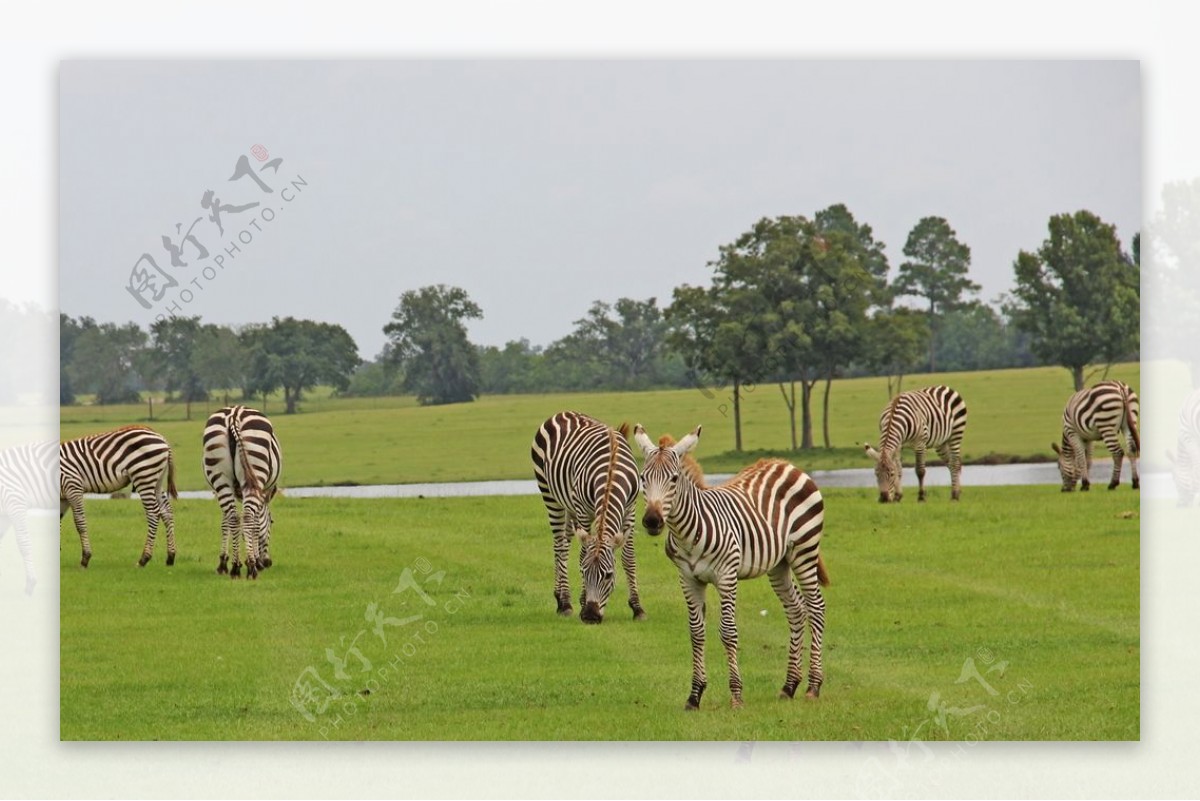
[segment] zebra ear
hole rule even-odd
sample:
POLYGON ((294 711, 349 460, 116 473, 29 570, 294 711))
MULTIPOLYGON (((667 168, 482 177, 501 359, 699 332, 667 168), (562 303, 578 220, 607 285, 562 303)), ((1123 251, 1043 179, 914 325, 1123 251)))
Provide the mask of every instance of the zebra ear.
POLYGON ((681 456, 693 450, 698 442, 702 426, 698 425, 693 431, 686 436, 678 443, 672 447, 672 451, 677 455, 681 456))
POLYGON ((1061 451, 1058 443, 1052 442, 1051 445, 1052 450, 1057 454, 1061 455, 1061 451))
POLYGON ((864 450, 867 456, 869 456, 874 461, 878 462, 880 458, 879 452, 877 451, 867 443, 863 443, 864 450))
POLYGON ((634 433, 634 441, 641 447, 644 456, 649 454, 655 447, 653 443, 647 435, 643 427, 640 423, 635 426, 634 433))

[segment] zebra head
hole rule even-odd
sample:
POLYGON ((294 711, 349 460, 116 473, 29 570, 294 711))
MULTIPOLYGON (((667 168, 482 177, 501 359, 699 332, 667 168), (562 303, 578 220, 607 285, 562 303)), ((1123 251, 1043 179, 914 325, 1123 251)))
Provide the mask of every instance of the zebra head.
POLYGON ((901 483, 902 473, 899 449, 882 453, 876 450, 867 443, 863 443, 865 453, 876 463, 874 468, 879 494, 879 502, 884 503, 901 501, 903 496, 901 483))
MULTIPOLYGON (((1083 453, 1078 451, 1065 437, 1061 449, 1058 443, 1051 442, 1051 447, 1057 455, 1057 464, 1062 480, 1062 492, 1073 492, 1076 484, 1081 478, 1086 478, 1086 463, 1083 453)), ((1088 489, 1085 484, 1084 489, 1088 489)))
POLYGON ((606 533, 607 527, 598 518, 591 531, 577 529, 575 533, 580 540, 582 549, 580 565, 583 584, 583 596, 579 618, 585 623, 598 624, 602 622, 607 603, 614 588, 615 554, 624 544, 624 533, 618 528, 606 533))
POLYGON ((684 466, 683 459, 697 444, 702 428, 698 426, 678 443, 670 444, 669 438, 664 437, 656 447, 640 424, 635 427, 634 440, 641 447, 644 457, 642 477, 642 489, 646 505, 642 521, 647 533, 653 536, 660 535, 669 517, 684 466))

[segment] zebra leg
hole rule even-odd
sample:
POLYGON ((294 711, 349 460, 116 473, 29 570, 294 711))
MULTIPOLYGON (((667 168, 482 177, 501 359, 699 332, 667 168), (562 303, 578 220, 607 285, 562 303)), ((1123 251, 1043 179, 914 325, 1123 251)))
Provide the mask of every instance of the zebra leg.
POLYGON ((634 545, 633 544, 633 526, 631 525, 626 529, 624 544, 622 548, 622 563, 629 587, 629 605, 633 613, 634 620, 643 620, 646 616, 645 612, 641 605, 637 583, 634 545))
POLYGON ((803 610, 807 619, 810 632, 809 655, 809 674, 806 697, 811 698, 818 698, 823 681, 822 648, 825 614, 825 602, 819 583, 817 562, 814 557, 810 565, 797 572, 796 577, 799 583, 803 597, 803 610))
POLYGON ((80 538, 82 554, 81 559, 81 566, 86 569, 92 555, 89 537, 88 539, 86 520, 84 514, 82 491, 73 491, 69 495, 67 500, 72 511, 74 523, 80 538))
POLYGON ((136 481, 131 488, 137 492, 142 503, 147 523, 147 535, 142 554, 138 562, 139 567, 144 567, 152 557, 159 521, 161 504, 158 480, 148 486, 143 482, 140 487, 136 481))
POLYGON ((962 459, 960 445, 956 443, 948 443, 938 449, 939 456, 945 461, 950 471, 951 481, 951 500, 956 501, 960 499, 961 493, 961 481, 962 459))
POLYGON ((919 444, 915 449, 915 470, 918 481, 919 492, 918 493, 918 502, 922 502, 926 500, 924 485, 924 480, 926 472, 925 463, 925 448, 919 444))
POLYGON ((800 659, 805 618, 802 602, 792 578, 789 564, 784 560, 769 572, 769 579, 772 587, 782 604, 786 614, 789 626, 789 642, 788 663, 785 681, 780 694, 781 699, 792 699, 802 678, 800 659))
POLYGON ((175 536, 173 511, 168 497, 165 493, 161 495, 160 516, 165 525, 167 537, 167 552, 166 566, 173 566, 177 554, 175 536))
MULTIPOLYGON (((27 510, 23 502, 9 511, 9 516, 15 531, 15 536, 24 567, 26 580, 25 589, 26 595, 31 595, 36 584, 36 578, 34 574, 31 541, 26 518, 27 510)), ((4 525, 3 521, 0 521, 0 526, 4 525)))
POLYGON ((701 698, 707 686, 704 655, 705 647, 705 593, 706 585, 680 570, 680 581, 688 611, 689 629, 692 651, 692 674, 691 691, 685 706, 685 711, 694 711, 699 709, 701 698))
POLYGON ((554 594, 557 604, 557 614, 566 617, 572 616, 573 610, 570 600, 568 571, 567 567, 570 549, 570 539, 563 525, 554 531, 554 539, 553 546, 555 562, 555 575, 554 594))
POLYGON ((240 527, 240 522, 236 502, 230 494, 227 498, 219 492, 218 496, 222 512, 221 535, 221 542, 219 562, 216 572, 222 575, 230 573, 228 561, 230 541, 233 540, 235 566, 237 558, 237 533, 240 527))
POLYGON ((737 572, 730 571, 727 575, 721 576, 716 584, 720 602, 720 632, 727 659, 732 708, 739 708, 743 706, 742 692, 743 688, 737 659, 738 637, 736 617, 737 572))
POLYGON ((230 575, 231 579, 236 579, 241 577, 241 563, 239 554, 239 550, 243 535, 242 524, 239 516, 238 524, 232 533, 232 562, 230 570, 230 575))
POLYGON ((1081 447, 1083 455, 1083 471, 1081 477, 1081 491, 1090 491, 1090 473, 1092 466, 1092 442, 1081 443, 1081 447))

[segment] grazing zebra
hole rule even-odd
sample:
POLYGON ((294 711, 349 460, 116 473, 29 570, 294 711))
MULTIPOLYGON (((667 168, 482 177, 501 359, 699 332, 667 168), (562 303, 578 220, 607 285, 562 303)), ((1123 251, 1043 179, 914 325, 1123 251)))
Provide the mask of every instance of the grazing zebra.
POLYGON ((269 547, 272 519, 268 506, 276 493, 282 463, 280 447, 270 420, 262 412, 240 405, 235 405, 218 410, 209 416, 203 434, 203 464, 205 476, 222 509, 222 539, 217 573, 240 577, 239 541, 245 538, 247 577, 257 579, 258 572, 272 565, 269 547), (232 568, 227 558, 231 538, 233 551, 232 568), (239 517, 238 500, 243 505, 239 517))
POLYGON ((1181 408, 1176 452, 1167 451, 1167 457, 1172 466, 1172 472, 1178 495, 1178 506, 1189 506, 1196 494, 1200 492, 1200 388, 1186 398, 1181 408))
POLYGON ((23 561, 26 579, 25 592, 31 594, 36 583, 27 515, 30 509, 52 510, 53 506, 53 486, 58 468, 56 441, 17 445, 0 452, 0 539, 5 534, 9 523, 13 526, 19 551, 23 561))
POLYGON ((790 630, 788 666, 780 698, 792 698, 802 679, 800 660, 805 621, 810 629, 808 697, 818 697, 823 680, 821 649, 824 627, 825 603, 820 587, 829 583, 819 548, 823 525, 823 499, 815 483, 802 470, 782 460, 766 459, 746 468, 724 484, 708 487, 698 464, 689 454, 699 440, 700 425, 676 445, 668 435, 661 438, 656 448, 639 424, 633 437, 645 454, 642 483, 646 506, 643 523, 651 536, 660 534, 665 524, 670 531, 665 551, 676 565, 688 610, 693 662, 691 691, 685 709, 697 710, 706 685, 704 658, 706 585, 715 583, 720 601, 720 634, 727 656, 732 707, 742 707, 742 687, 737 658, 736 595, 738 581, 767 575, 786 612, 790 630))
POLYGON ((1058 465, 1063 483, 1062 492, 1073 491, 1078 480, 1081 491, 1089 491, 1093 442, 1102 439, 1113 458, 1113 469, 1109 489, 1119 486, 1122 462, 1125 455, 1129 455, 1133 489, 1139 489, 1137 462, 1140 446, 1139 421, 1139 402, 1137 396, 1127 384, 1109 379, 1077 392, 1070 397, 1064 410, 1061 447, 1056 443, 1050 444, 1058 456, 1058 465), (1122 444, 1122 430, 1128 435, 1128 444, 1122 444))
POLYGON ((878 451, 864 442, 865 453, 874 460, 880 502, 900 501, 903 496, 901 484, 902 476, 901 448, 907 446, 914 450, 919 489, 918 502, 926 499, 924 484, 926 450, 933 447, 949 468, 951 477, 951 500, 959 500, 961 493, 960 479, 962 466, 961 446, 967 420, 967 408, 960 394, 949 387, 940 385, 899 393, 884 409, 880 418, 880 447, 878 451))
POLYGON ((600 623, 614 586, 614 549, 621 548, 622 563, 629 586, 629 604, 635 620, 646 617, 638 595, 633 537, 634 508, 638 490, 638 470, 627 440, 628 424, 616 429, 581 413, 564 410, 548 419, 537 429, 531 448, 534 474, 546 508, 554 539, 555 575, 554 594, 559 615, 572 615, 567 565, 572 534, 581 538, 580 563, 583 584, 580 597, 580 619, 586 623, 600 623))
POLYGON ((143 567, 152 557, 156 533, 160 520, 166 523, 168 554, 165 564, 173 566, 176 554, 173 515, 169 499, 178 497, 174 482, 174 466, 170 446, 164 437, 146 426, 130 425, 113 431, 90 435, 61 443, 59 447, 60 475, 60 520, 69 505, 81 541, 82 553, 81 565, 86 569, 92 555, 83 506, 84 493, 112 493, 131 485, 142 501, 148 526, 147 538, 138 564, 143 567))

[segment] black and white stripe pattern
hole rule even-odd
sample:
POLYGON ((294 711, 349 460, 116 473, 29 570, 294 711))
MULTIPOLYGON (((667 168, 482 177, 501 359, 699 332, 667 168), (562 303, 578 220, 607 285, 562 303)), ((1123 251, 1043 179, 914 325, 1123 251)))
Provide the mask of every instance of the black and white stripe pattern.
POLYGON ((1176 486, 1179 506, 1189 506, 1200 491, 1200 388, 1185 399, 1180 411, 1180 415, 1176 449, 1174 453, 1168 451, 1167 456, 1172 466, 1173 479, 1176 486))
POLYGON ((698 709, 707 682, 704 661, 705 633, 705 594, 708 583, 716 586, 720 602, 720 634, 727 656, 732 706, 742 706, 742 687, 737 656, 736 596, 738 581, 767 575, 785 610, 790 630, 788 667, 780 697, 792 698, 801 681, 801 647, 806 620, 810 631, 807 697, 818 697, 823 680, 822 654, 825 602, 820 587, 829 583, 819 549, 823 525, 823 499, 813 480, 800 469, 782 460, 763 459, 720 486, 706 487, 700 467, 688 455, 699 440, 700 426, 676 445, 666 436, 655 446, 640 425, 635 428, 635 440, 646 455, 641 479, 647 508, 642 521, 652 536, 668 528, 667 554, 677 566, 689 616, 693 666, 691 690, 685 709, 698 709))
POLYGON ((169 498, 177 497, 174 481, 174 467, 170 446, 164 437, 147 427, 136 425, 64 442, 59 447, 60 477, 60 520, 68 507, 72 509, 75 526, 79 534, 82 550, 81 565, 86 568, 92 555, 83 505, 84 493, 112 493, 129 486, 137 493, 144 508, 148 526, 147 538, 138 565, 143 566, 151 559, 159 522, 165 522, 167 534, 167 565, 173 565, 176 554, 173 515, 169 498))
POLYGON ((622 562, 629 587, 629 604, 636 620, 645 616, 638 594, 632 529, 638 486, 638 471, 627 438, 627 425, 617 430, 584 414, 565 410, 546 420, 536 432, 531 449, 534 474, 546 508, 554 539, 555 573, 554 593, 559 614, 569 616, 572 612, 567 571, 567 563, 572 535, 581 538, 580 563, 583 585, 580 597, 580 619, 588 623, 600 623, 614 585, 615 549, 621 548, 622 562))
POLYGON ((237 578, 242 574, 238 543, 245 539, 247 577, 257 579, 258 572, 272 565, 269 547, 272 521, 269 505, 276 493, 282 465, 281 451, 271 421, 260 411, 236 404, 214 412, 207 420, 203 436, 203 466, 206 479, 222 508, 222 541, 217 573, 237 578), (231 538, 233 546, 233 561, 230 567, 228 555, 231 538))
POLYGON ((865 452, 874 460, 880 502, 900 501, 902 497, 902 447, 910 447, 914 452, 919 487, 918 500, 925 501, 925 454, 928 449, 934 449, 948 466, 951 476, 951 500, 958 500, 961 495, 962 441, 967 420, 967 408, 960 394, 948 386, 940 385, 900 393, 885 407, 880 417, 880 446, 878 451, 864 443, 865 452))
POLYGON ((1077 392, 1069 398, 1063 414, 1061 447, 1055 442, 1051 446, 1058 455, 1058 463, 1064 492, 1073 491, 1078 481, 1082 492, 1089 490, 1093 443, 1102 439, 1113 458, 1113 467, 1109 490, 1119 486, 1123 457, 1128 455, 1131 468, 1133 489, 1139 489, 1137 462, 1140 449, 1139 416, 1139 404, 1137 396, 1127 384, 1109 379, 1077 392))
POLYGON ((45 442, 19 445, 0 451, 0 539, 6 533, 9 523, 14 528, 16 540, 25 570, 25 593, 31 595, 36 582, 27 514, 31 510, 53 510, 53 489, 58 469, 57 442, 45 442))

